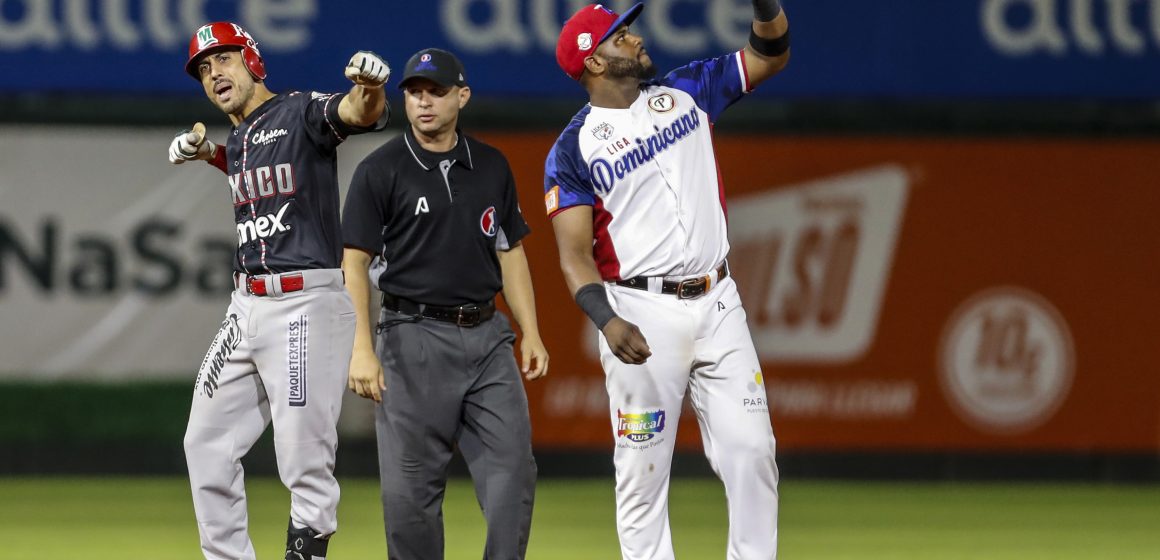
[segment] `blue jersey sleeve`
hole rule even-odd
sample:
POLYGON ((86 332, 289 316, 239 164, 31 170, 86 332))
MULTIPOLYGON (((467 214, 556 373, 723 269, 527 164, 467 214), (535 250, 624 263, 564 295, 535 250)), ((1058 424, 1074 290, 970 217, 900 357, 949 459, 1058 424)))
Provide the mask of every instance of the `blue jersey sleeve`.
POLYGON ((694 98, 697 104, 708 116, 710 122, 715 122, 723 111, 749 91, 744 66, 744 54, 739 51, 715 58, 696 61, 671 71, 660 83, 684 91, 694 98))
POLYGON ((578 138, 579 124, 575 119, 555 143, 548 156, 545 167, 545 204, 549 218, 560 211, 573 206, 583 205, 594 206, 596 200, 587 169, 580 152, 578 138))

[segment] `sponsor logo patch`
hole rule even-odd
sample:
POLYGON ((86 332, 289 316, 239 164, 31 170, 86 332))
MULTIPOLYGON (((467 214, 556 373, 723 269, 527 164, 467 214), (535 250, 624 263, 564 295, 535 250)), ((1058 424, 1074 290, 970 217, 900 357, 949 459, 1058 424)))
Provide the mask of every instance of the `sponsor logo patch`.
POLYGON ((659 436, 664 432, 666 413, 663 409, 638 413, 625 413, 618 409, 617 414, 617 437, 622 441, 622 446, 642 448, 642 449, 654 446, 662 440, 659 436))
POLYGON ((558 185, 552 187, 545 195, 545 204, 547 213, 550 214, 556 211, 559 207, 559 194, 560 188, 558 185))
POLYGON ((195 384, 195 394, 199 392, 208 398, 213 398, 214 394, 218 388, 220 376, 225 365, 229 362, 229 358, 240 344, 242 337, 237 315, 232 313, 222 322, 221 326, 201 364, 195 384))
POLYGON ((763 378, 761 371, 755 371, 752 380, 747 382, 747 388, 751 396, 743 397, 742 403, 747 412, 753 413, 757 412, 768 413, 768 403, 763 378))
POLYGON ((251 137, 251 141, 256 144, 263 145, 267 145, 277 141, 277 139, 287 135, 288 131, 285 129, 275 129, 273 130, 261 130, 259 131, 251 137))
POLYGON ((306 407, 307 393, 307 357, 308 315, 301 315, 288 323, 287 336, 287 354, 288 396, 289 405, 293 407, 306 407))
POLYGON ((659 113, 666 113, 672 110, 676 107, 676 102, 672 95, 668 93, 664 93, 650 97, 647 103, 650 110, 659 113))
POLYGON ((237 224, 238 242, 239 247, 250 241, 269 238, 277 234, 289 231, 291 227, 282 221, 290 203, 286 202, 276 213, 251 219, 237 224))

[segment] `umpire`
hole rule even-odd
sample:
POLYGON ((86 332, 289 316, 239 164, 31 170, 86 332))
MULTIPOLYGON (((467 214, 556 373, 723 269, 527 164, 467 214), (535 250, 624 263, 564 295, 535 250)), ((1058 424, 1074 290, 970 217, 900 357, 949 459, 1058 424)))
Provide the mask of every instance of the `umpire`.
POLYGON ((521 239, 530 231, 519 210, 513 176, 506 158, 496 149, 462 133, 457 127, 459 113, 471 97, 461 62, 451 53, 438 49, 423 49, 408 60, 401 83, 410 127, 366 157, 355 171, 343 211, 344 273, 358 316, 348 385, 355 393, 376 401, 376 424, 388 558, 404 560, 442 559, 444 555, 442 504, 453 447, 457 445, 467 462, 488 527, 484 558, 492 560, 524 559, 533 509, 536 468, 532 453, 527 399, 513 351, 515 336, 505 315, 495 312, 494 296, 501 290, 522 332, 522 372, 529 381, 546 375, 549 358, 538 331, 531 278, 521 239), (374 344, 367 312, 370 295, 368 273, 374 253, 380 252, 381 266, 375 266, 378 286, 384 294, 374 344))

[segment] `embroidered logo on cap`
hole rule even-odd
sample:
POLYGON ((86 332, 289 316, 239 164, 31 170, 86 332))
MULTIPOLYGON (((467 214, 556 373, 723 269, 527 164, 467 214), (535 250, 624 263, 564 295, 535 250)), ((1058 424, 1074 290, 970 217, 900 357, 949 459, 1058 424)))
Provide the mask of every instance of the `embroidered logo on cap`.
POLYGON ((432 58, 429 53, 425 53, 420 56, 420 62, 416 65, 415 69, 416 71, 425 70, 429 70, 433 71, 436 70, 435 65, 431 62, 432 58))

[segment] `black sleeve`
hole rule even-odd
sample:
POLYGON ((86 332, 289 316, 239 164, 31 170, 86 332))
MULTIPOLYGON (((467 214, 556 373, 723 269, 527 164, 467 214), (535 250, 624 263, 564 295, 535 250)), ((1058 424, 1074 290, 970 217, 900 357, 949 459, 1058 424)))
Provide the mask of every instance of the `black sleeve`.
POLYGON ((390 112, 388 104, 378 122, 369 127, 357 127, 346 124, 339 116, 338 109, 342 100, 347 94, 343 93, 329 94, 311 92, 305 95, 304 118, 308 134, 316 146, 325 151, 332 151, 350 135, 368 132, 379 131, 385 128, 389 120, 390 112))
POLYGON ((380 255, 384 241, 382 234, 386 219, 385 208, 390 194, 391 174, 375 169, 368 159, 363 160, 357 167, 353 175, 344 205, 342 219, 342 234, 344 246, 361 249, 373 255, 380 255))
POLYGON ((497 242, 497 250, 508 250, 531 232, 523 216, 518 201, 518 195, 513 174, 505 157, 503 161, 506 178, 503 201, 503 207, 500 211, 500 224, 502 236, 497 242))

